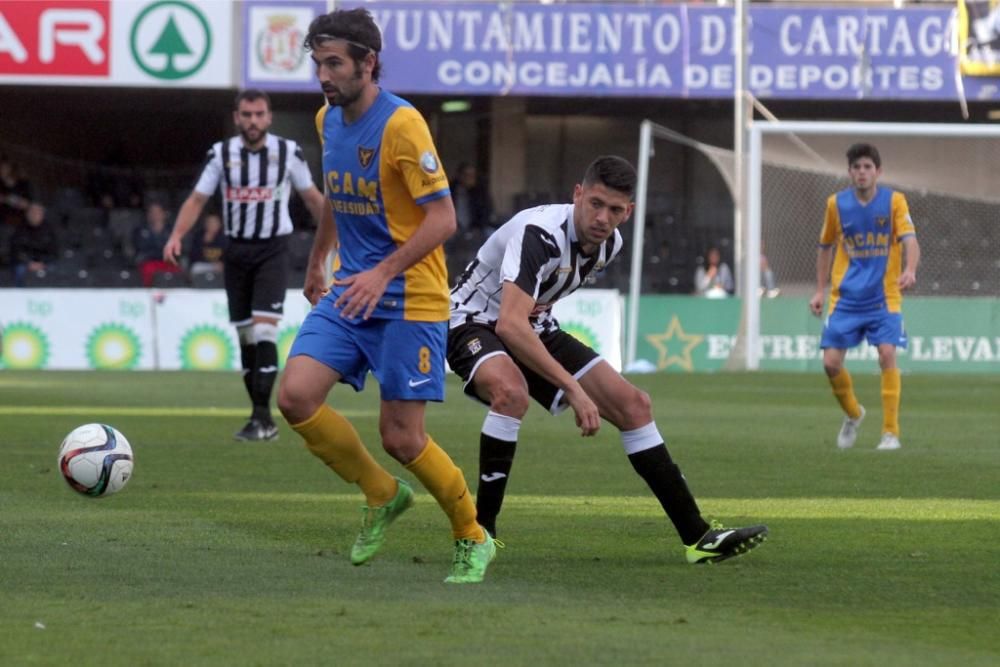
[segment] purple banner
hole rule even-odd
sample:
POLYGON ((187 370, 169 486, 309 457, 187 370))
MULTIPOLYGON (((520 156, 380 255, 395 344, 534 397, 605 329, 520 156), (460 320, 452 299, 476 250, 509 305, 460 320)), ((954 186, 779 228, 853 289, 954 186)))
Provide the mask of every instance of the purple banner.
MULTIPOLYGON (((735 76, 733 8, 679 5, 466 3, 391 2, 340 2, 339 6, 364 6, 372 12, 383 31, 384 84, 394 92, 430 94, 716 98, 732 97, 735 76)), ((817 99, 957 100, 963 87, 967 99, 1000 99, 1000 78, 959 76, 957 56, 951 52, 957 12, 947 8, 890 9, 750 7, 748 87, 760 98, 817 99)), ((315 90, 314 82, 280 84, 247 75, 246 85, 315 90)), ((324 3, 271 3, 282 10, 290 5, 317 7, 324 3)), ((246 35, 248 52, 259 39, 258 33, 246 35)), ((250 8, 268 4, 251 1, 250 8)))
POLYGON ((280 91, 306 90, 319 91, 311 58, 302 46, 310 23, 314 17, 327 11, 327 3, 323 0, 293 0, 280 2, 261 0, 250 0, 243 5, 244 36, 243 43, 243 88, 252 87, 280 91))

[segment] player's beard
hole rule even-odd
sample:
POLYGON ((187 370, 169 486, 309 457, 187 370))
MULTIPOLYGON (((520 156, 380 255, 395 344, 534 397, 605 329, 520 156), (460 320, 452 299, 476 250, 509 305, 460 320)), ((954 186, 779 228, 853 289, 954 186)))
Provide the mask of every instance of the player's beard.
POLYGON ((353 76, 350 82, 344 87, 334 87, 332 91, 324 90, 326 96, 330 105, 335 106, 346 107, 350 106, 359 100, 365 87, 360 83, 362 76, 361 68, 356 62, 353 76))
POLYGON ((241 128, 240 133, 245 145, 249 146, 253 146, 263 142, 267 132, 268 131, 257 128, 243 129, 241 128), (251 133, 256 133, 256 137, 252 136, 251 133))

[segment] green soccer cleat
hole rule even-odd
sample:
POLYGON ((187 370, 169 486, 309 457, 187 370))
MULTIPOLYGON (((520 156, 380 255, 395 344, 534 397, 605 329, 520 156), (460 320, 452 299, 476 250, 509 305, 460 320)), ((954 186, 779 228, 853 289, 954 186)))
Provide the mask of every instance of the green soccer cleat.
POLYGON ((362 528, 351 550, 351 561, 353 565, 362 565, 373 557, 382 545, 385 539, 385 531, 399 516, 413 505, 413 491, 408 483, 396 477, 398 484, 398 491, 391 501, 380 507, 370 507, 366 506, 362 508, 363 513, 362 528))
POLYGON ((484 530, 485 539, 484 543, 478 543, 471 539, 458 539, 455 544, 455 553, 450 574, 445 578, 444 583, 478 583, 483 580, 488 566, 495 557, 497 548, 494 539, 484 530))
POLYGON ((742 528, 725 528, 719 523, 713 520, 710 530, 695 544, 686 546, 686 559, 690 564, 719 562, 747 552, 764 542, 768 535, 768 527, 761 525, 742 528))

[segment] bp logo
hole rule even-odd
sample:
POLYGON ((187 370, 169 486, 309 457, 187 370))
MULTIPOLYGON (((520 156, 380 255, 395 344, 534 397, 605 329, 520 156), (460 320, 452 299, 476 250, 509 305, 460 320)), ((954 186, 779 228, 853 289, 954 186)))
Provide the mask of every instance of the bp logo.
POLYGON ((299 328, 298 326, 288 326, 280 331, 277 340, 277 349, 279 364, 280 368, 284 368, 291 347, 299 328))
POLYGON ((210 26, 203 13, 192 4, 179 0, 163 0, 151 4, 139 13, 132 26, 130 36, 130 46, 132 55, 139 68, 154 78, 168 80, 179 80, 193 75, 204 66, 211 52, 212 34, 210 26))
POLYGON ((182 368, 186 370, 229 370, 233 368, 234 347, 227 332, 220 328, 206 325, 193 328, 182 337, 179 353, 182 368))
POLYGON ((597 335, 594 331, 585 325, 575 322, 560 322, 560 328, 564 331, 591 348, 600 353, 600 347, 597 335))
POLYGON ((141 342, 137 334, 127 326, 120 324, 102 324, 94 329, 88 338, 86 345, 86 354, 91 368, 102 370, 116 370, 133 369, 138 365, 141 354, 141 342))
POLYGON ((50 351, 48 339, 44 332, 32 324, 21 322, 13 322, 5 326, 2 333, 3 339, 2 364, 7 369, 42 369, 48 364, 50 351))
POLYGON ((296 24, 296 19, 295 15, 281 14, 267 17, 267 27, 259 32, 255 45, 256 56, 261 67, 266 71, 282 73, 296 71, 305 58, 304 41, 305 36, 300 28, 296 24))

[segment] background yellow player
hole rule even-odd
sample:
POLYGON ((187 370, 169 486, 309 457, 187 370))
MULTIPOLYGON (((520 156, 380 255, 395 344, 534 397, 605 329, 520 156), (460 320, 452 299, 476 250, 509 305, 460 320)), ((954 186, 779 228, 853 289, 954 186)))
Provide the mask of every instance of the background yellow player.
POLYGON ((882 437, 877 450, 900 449, 899 411, 901 383, 895 348, 908 345, 901 310, 902 292, 915 284, 920 251, 904 194, 877 185, 881 172, 881 160, 877 147, 859 142, 847 150, 848 172, 852 186, 829 197, 817 257, 817 290, 810 302, 810 309, 817 316, 821 315, 828 279, 831 287, 829 308, 821 339, 824 368, 836 397, 846 415, 837 439, 838 447, 845 449, 853 446, 866 411, 855 396, 851 377, 844 365, 846 351, 865 340, 877 347, 881 372, 881 392, 883 411, 882 437))

